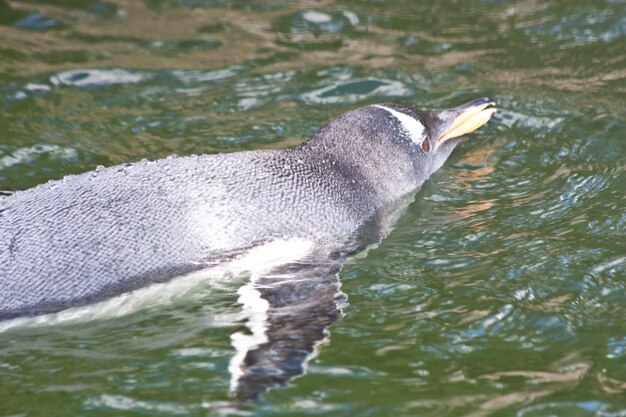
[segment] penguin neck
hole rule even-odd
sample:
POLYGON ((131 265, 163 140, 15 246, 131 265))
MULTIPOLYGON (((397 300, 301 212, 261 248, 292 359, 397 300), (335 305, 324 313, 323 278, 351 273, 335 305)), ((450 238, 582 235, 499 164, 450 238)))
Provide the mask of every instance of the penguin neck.
POLYGON ((333 174, 345 176, 346 180, 368 190, 369 197, 375 209, 380 208, 415 190, 424 182, 425 178, 420 178, 416 173, 414 156, 410 150, 390 139, 376 134, 370 134, 371 131, 364 129, 361 135, 354 136, 354 125, 349 129, 328 124, 300 146, 297 151, 309 156, 313 161, 332 161, 331 165, 335 167, 333 174))

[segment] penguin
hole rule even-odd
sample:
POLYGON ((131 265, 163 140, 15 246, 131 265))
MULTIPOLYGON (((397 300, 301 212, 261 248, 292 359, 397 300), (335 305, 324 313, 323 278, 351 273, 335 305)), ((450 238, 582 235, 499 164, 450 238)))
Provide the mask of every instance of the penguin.
MULTIPOLYGON (((485 124, 496 111, 493 100, 482 98, 441 112, 422 111, 410 106, 391 104, 370 105, 347 112, 331 121, 294 149, 254 151, 168 158, 109 167, 70 176, 0 198, 0 320, 49 314, 102 301, 209 267, 238 259, 256 248, 276 242, 299 242, 303 256, 323 251, 327 259, 340 259, 364 246, 359 244, 342 251, 351 237, 382 210, 416 190, 444 163, 461 138, 485 124)), ((330 274, 337 272, 341 264, 333 261, 330 274)))

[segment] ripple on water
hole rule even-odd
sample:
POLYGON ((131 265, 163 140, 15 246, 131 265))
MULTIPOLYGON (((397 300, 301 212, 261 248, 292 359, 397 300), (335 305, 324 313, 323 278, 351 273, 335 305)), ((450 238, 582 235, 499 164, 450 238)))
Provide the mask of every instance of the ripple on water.
POLYGON ((121 84, 131 84, 138 83, 145 79, 145 75, 137 72, 133 72, 121 69, 79 69, 60 72, 50 77, 50 81, 53 85, 58 86, 93 87, 121 84))
POLYGON ((354 79, 337 82, 303 94, 299 97, 306 102, 320 104, 344 104, 360 102, 374 96, 382 100, 410 96, 411 90, 402 83, 397 81, 372 77, 361 79, 354 79))
POLYGON ((293 80, 296 76, 296 71, 285 71, 252 76, 240 79, 235 85, 235 89, 238 99, 238 104, 241 109, 246 110, 275 102, 275 98, 286 92, 287 87, 293 80))
POLYGON ((352 27, 356 27, 360 22, 358 15, 352 11, 345 9, 343 10, 335 10, 324 12, 313 10, 306 10, 296 14, 291 20, 292 24, 291 28, 292 32, 318 30, 332 32, 337 32, 346 30, 352 27))
POLYGON ((311 32, 315 31, 328 32, 340 32, 349 27, 358 25, 359 19, 355 13, 347 10, 329 12, 323 12, 316 10, 307 10, 297 13, 290 18, 290 32, 311 32))
POLYGON ((569 48, 601 42, 607 43, 626 35, 626 15, 618 13, 614 10, 608 9, 591 9, 574 11, 560 19, 535 24, 524 28, 524 32, 531 42, 540 44, 557 43, 561 49, 569 48))
POLYGON ((160 40, 150 41, 145 44, 146 48, 147 48, 158 54, 168 55, 168 56, 185 54, 191 52, 197 52, 208 49, 214 49, 222 46, 222 42, 216 39, 180 39, 178 40, 160 40))
POLYGON ((345 37, 356 29, 360 22, 358 15, 350 10, 320 10, 311 9, 302 10, 292 14, 277 17, 272 24, 272 28, 278 34, 276 43, 300 49, 301 48, 322 50, 326 49, 333 50, 342 46, 345 37))
POLYGON ((141 413, 147 413, 151 415, 189 415, 190 411, 189 406, 179 403, 163 401, 144 401, 136 399, 126 395, 119 395, 103 394, 98 397, 86 400, 84 406, 87 410, 110 409, 121 411, 129 411, 141 413))
POLYGON ((147 2, 147 6, 154 9, 161 10, 169 8, 198 8, 215 9, 224 8, 236 10, 242 10, 246 12, 265 12, 279 10, 285 7, 281 2, 277 2, 261 0, 161 0, 155 1, 147 2))
POLYGON ((33 12, 22 18, 13 22, 13 26, 22 29, 37 31, 45 31, 62 27, 63 25, 62 23, 54 19, 48 17, 42 14, 37 12, 33 12))
POLYGON ((36 83, 31 83, 29 82, 19 91, 15 93, 12 97, 8 96, 6 97, 7 99, 11 98, 16 100, 20 100, 25 99, 29 97, 42 95, 50 90, 50 86, 46 84, 36 83))
POLYGON ((626 414, 623 410, 612 407, 599 401, 587 401, 571 402, 565 401, 561 402, 553 401, 538 404, 526 406, 516 413, 516 417, 540 417, 548 415, 553 416, 561 416, 566 415, 580 417, 590 417, 594 416, 601 417, 622 417, 626 414))
POLYGON ((239 74, 242 70, 242 66, 235 66, 227 68, 208 71, 194 71, 174 70, 170 73, 183 84, 192 86, 199 83, 200 84, 210 82, 218 81, 233 77, 239 74))
POLYGON ((15 150, 8 155, 0 157, 0 169, 9 168, 21 164, 33 164, 39 157, 52 158, 57 160, 74 161, 78 158, 78 152, 73 148, 47 144, 40 144, 29 147, 20 148, 15 150))

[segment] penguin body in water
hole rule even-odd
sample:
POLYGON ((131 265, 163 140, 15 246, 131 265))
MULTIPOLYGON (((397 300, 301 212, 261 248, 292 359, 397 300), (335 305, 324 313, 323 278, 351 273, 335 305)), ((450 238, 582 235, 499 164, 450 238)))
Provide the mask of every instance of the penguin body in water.
POLYGON ((251 249, 278 239, 305 239, 313 247, 321 245, 340 246, 379 210, 415 190, 443 164, 462 136, 485 124, 495 111, 489 98, 478 100, 437 114, 399 105, 373 105, 348 112, 331 121, 296 149, 168 158, 104 168, 54 181, 0 199, 0 320, 51 313, 100 301, 238 257, 251 249))

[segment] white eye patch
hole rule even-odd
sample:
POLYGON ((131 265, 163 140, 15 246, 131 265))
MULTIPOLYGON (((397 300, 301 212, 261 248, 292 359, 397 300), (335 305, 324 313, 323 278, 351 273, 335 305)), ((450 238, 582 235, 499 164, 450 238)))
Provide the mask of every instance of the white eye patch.
POLYGON ((403 129, 408 133, 410 138, 412 142, 421 147, 422 143, 425 138, 424 133, 425 129, 423 125, 416 119, 410 116, 385 106, 377 105, 373 105, 388 112, 400 121, 403 129))

